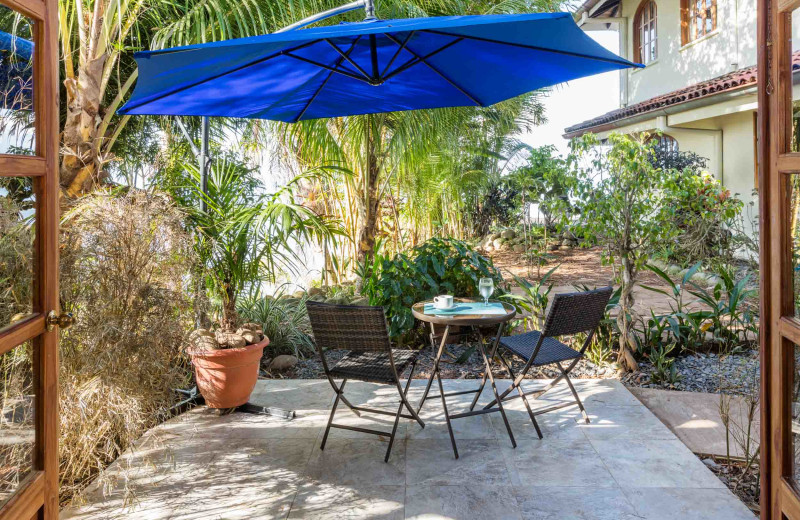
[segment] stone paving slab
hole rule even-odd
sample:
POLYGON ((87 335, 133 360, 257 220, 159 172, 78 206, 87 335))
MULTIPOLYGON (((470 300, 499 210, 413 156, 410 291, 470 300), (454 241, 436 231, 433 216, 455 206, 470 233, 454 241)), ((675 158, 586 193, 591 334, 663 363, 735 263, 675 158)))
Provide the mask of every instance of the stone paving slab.
MULTIPOLYGON (((60 517, 65 520, 326 519, 502 519, 653 520, 681 518, 751 520, 753 515, 658 419, 617 380, 581 380, 574 382, 586 405, 592 423, 586 425, 576 407, 564 408, 540 417, 545 439, 538 440, 520 400, 511 401, 506 408, 518 445, 513 449, 498 413, 454 421, 460 459, 454 459, 438 399, 427 403, 423 409, 424 431, 412 420, 402 420, 389 462, 382 462, 388 439, 344 430, 332 430, 325 451, 319 449, 333 393, 326 381, 259 381, 252 398, 257 403, 296 409, 299 417, 292 421, 242 414, 217 417, 201 406, 153 429, 119 459, 87 490, 85 503, 65 509, 60 517)), ((353 381, 347 385, 352 402, 397 410, 395 388, 353 381)), ((377 427, 347 410, 338 420, 354 426, 377 427)), ((475 380, 446 380, 446 392, 475 387, 475 380)), ((538 404, 543 407, 569 395, 567 388, 557 388, 538 404)), ((457 396, 447 403, 451 410, 467 409, 472 396, 457 396)), ((412 381, 410 395, 413 403, 422 395, 424 381, 412 381)), ((380 418, 377 429, 390 428, 392 419, 380 418)), ((485 389, 480 402, 488 403, 490 392, 485 389)), ((531 389, 547 381, 530 381, 531 389)), ((498 381, 500 391, 509 382, 498 381)))
MULTIPOLYGON (((688 392, 643 388, 630 388, 631 392, 692 451, 696 453, 726 456, 729 448, 731 456, 740 457, 745 455, 743 447, 750 411, 746 402, 742 397, 729 397, 729 407, 731 434, 726 443, 726 429, 720 414, 720 395, 712 393, 688 392)), ((760 427, 760 411, 756 408, 751 431, 752 438, 751 453, 758 448, 760 427)))

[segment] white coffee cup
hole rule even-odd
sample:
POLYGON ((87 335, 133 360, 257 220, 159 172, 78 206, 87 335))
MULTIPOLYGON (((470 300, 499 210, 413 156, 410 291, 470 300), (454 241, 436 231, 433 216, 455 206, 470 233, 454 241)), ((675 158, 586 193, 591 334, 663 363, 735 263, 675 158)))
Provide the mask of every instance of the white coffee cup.
POLYGON ((440 295, 433 298, 434 307, 438 309, 444 310, 452 308, 454 301, 453 296, 449 295, 440 295))

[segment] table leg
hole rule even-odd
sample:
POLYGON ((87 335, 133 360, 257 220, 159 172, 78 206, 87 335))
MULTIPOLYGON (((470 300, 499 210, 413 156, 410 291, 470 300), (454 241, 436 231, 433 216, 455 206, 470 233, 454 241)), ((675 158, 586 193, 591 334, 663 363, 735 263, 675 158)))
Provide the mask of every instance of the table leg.
MULTIPOLYGON (((481 341, 481 343, 477 344, 484 361, 486 369, 486 376, 488 376, 494 394, 498 404, 499 410, 501 414, 510 438, 513 447, 516 448, 516 443, 509 423, 504 410, 501 399, 498 394, 494 378, 491 369, 491 365, 481 341)), ((500 324, 496 338, 499 341, 504 324, 500 324)))
MULTIPOLYGON (((478 390, 469 408, 471 412, 476 405, 485 386, 488 374, 489 373, 485 372, 478 390)), ((489 356, 490 360, 493 359, 499 346, 499 341, 502 335, 503 323, 498 327, 498 331, 493 342, 492 349, 489 356)), ((477 329, 478 331, 480 343, 483 344, 484 335, 480 333, 480 329, 477 329)))
MULTIPOLYGON (((422 397, 417 410, 417 414, 419 414, 426 400, 439 367, 439 362, 444 350, 446 346, 446 341, 448 337, 450 327, 448 324, 445 328, 439 349, 435 356, 433 369, 429 377, 422 397)), ((432 349, 436 348, 435 343, 433 343, 433 339, 435 331, 433 322, 429 325, 431 326, 432 349)))

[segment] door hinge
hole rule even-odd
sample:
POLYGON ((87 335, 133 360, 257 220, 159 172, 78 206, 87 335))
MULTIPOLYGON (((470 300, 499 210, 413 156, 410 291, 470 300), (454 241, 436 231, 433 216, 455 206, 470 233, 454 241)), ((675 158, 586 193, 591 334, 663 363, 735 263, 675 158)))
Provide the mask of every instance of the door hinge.
POLYGON ((45 321, 47 330, 49 331, 53 330, 56 325, 61 329, 66 330, 74 324, 75 319, 71 313, 64 313, 58 314, 54 311, 50 311, 47 316, 46 321, 45 321))

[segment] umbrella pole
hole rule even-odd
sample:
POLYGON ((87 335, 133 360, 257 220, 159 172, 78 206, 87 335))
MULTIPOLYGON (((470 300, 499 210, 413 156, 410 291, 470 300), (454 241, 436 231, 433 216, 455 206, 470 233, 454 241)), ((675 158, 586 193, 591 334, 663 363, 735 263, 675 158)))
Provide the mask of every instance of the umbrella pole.
MULTIPOLYGON (((201 148, 197 150, 189 137, 188 132, 182 122, 178 120, 179 126, 192 147, 199 160, 203 198, 201 203, 203 212, 207 211, 208 177, 208 172, 211 160, 209 152, 209 117, 203 115, 201 125, 201 148)), ((284 32, 300 28, 333 16, 361 8, 365 9, 365 20, 375 20, 374 0, 357 0, 347 4, 310 16, 274 32, 284 32)), ((238 412, 275 416, 287 419, 295 418, 295 411, 257 405, 249 402, 237 408, 238 412)), ((177 390, 189 397, 178 406, 187 406, 191 403, 199 404, 202 398, 195 388, 189 391, 177 390)))
POLYGON ((207 202, 206 198, 208 193, 208 171, 211 160, 209 156, 209 116, 203 116, 201 124, 201 147, 199 156, 200 164, 199 163, 200 169, 203 197, 201 203, 203 212, 207 212, 207 202))

